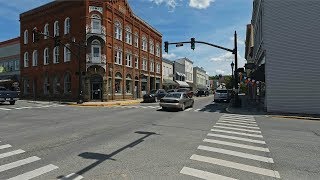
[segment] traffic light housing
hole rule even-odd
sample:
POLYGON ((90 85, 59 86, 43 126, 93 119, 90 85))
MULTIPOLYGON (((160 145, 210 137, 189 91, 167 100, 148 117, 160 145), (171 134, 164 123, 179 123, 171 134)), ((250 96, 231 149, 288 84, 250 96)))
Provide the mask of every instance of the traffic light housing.
POLYGON ((168 52, 168 46, 169 44, 167 40, 165 43, 164 41, 165 51, 167 54, 168 52))
POLYGON ((59 46, 60 46, 61 42, 60 38, 58 37, 60 36, 55 36, 54 39, 54 47, 59 46))
POLYGON ((39 41, 40 39, 39 35, 40 36, 39 30, 38 32, 37 28, 35 28, 32 30, 33 36, 33 41, 34 43, 39 41))
POLYGON ((194 50, 195 48, 195 38, 191 38, 191 49, 194 50))

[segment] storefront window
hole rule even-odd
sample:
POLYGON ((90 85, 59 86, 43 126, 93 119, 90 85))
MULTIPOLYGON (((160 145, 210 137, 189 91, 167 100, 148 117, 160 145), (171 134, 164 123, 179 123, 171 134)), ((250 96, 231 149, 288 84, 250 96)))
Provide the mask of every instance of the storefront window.
POLYGON ((130 75, 128 74, 126 78, 126 93, 128 94, 132 94, 132 79, 130 75))
POLYGON ((115 93, 117 94, 121 94, 122 92, 122 87, 121 89, 122 85, 122 75, 119 73, 118 72, 115 76, 115 93))

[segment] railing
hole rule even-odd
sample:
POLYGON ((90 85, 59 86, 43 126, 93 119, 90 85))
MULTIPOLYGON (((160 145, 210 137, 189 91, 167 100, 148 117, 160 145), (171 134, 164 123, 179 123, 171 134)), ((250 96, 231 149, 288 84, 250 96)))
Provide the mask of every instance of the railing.
POLYGON ((106 35, 106 27, 104 26, 99 27, 101 28, 94 28, 90 25, 87 25, 86 28, 86 33, 89 34, 89 33, 94 34, 99 34, 106 35))
POLYGON ((86 62, 90 64, 106 64, 106 55, 104 54, 100 54, 102 55, 95 57, 97 56, 92 56, 94 55, 90 53, 86 55, 86 62))

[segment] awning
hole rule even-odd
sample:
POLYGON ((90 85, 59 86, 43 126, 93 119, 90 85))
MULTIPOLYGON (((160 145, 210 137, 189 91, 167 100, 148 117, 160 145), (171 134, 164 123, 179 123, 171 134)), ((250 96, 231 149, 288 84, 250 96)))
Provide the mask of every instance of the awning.
POLYGON ((180 81, 176 80, 176 81, 180 87, 191 87, 188 85, 189 84, 183 81, 180 81))
POLYGON ((176 71, 177 75, 181 76, 186 77, 186 75, 182 73, 178 72, 177 73, 176 71))
POLYGON ((170 79, 163 79, 163 83, 162 84, 166 86, 174 85, 175 86, 179 84, 174 81, 170 79))

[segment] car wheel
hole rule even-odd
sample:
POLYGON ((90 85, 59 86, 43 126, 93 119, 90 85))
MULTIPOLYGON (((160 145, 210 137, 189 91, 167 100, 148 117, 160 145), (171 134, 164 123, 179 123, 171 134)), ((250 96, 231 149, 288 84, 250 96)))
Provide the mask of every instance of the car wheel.
POLYGON ((182 104, 181 109, 181 111, 184 111, 185 109, 185 104, 182 104))
POLYGON ((10 105, 14 105, 15 103, 15 101, 10 101, 10 105))

